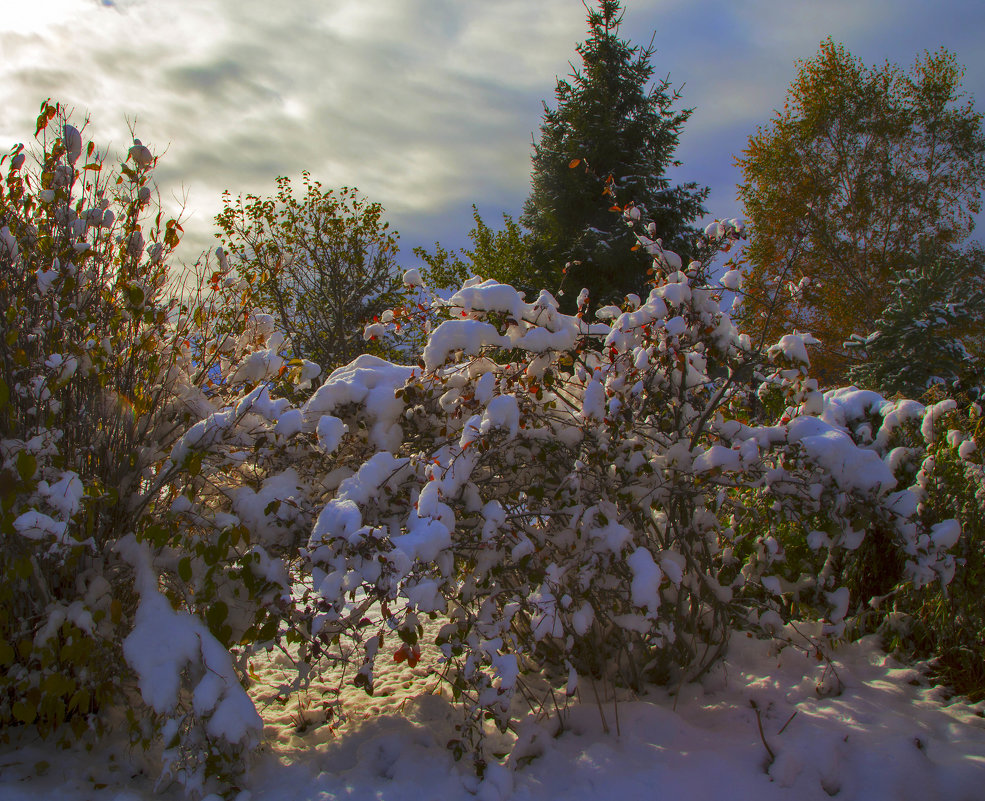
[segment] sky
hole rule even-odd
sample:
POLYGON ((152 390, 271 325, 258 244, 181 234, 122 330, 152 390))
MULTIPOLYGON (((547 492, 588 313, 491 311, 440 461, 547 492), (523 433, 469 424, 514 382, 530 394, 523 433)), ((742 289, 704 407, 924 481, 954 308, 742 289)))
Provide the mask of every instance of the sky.
MULTIPOLYGON (((587 28, 582 0, 164 0, 0 0, 0 150, 30 139, 39 103, 49 96, 90 119, 87 136, 123 156, 132 139, 127 126, 161 158, 156 173, 162 199, 171 210, 184 206, 186 237, 179 255, 188 262, 210 245, 223 190, 272 196, 279 174, 296 178, 306 169, 327 188, 352 186, 387 209, 386 218, 401 235, 401 264, 414 267, 413 247, 438 241, 447 246, 465 245, 474 203, 486 220, 495 224, 502 213, 519 214, 529 190, 531 141, 538 131, 545 100, 552 103, 557 79, 567 77, 587 28)), ((707 205, 711 218, 741 216, 734 189, 740 175, 732 163, 750 136, 781 107, 798 59, 812 58, 827 35, 870 65, 892 61, 908 68, 920 52, 946 47, 968 68, 963 88, 985 111, 985 3, 976 0, 862 0, 628 0, 621 35, 639 45, 653 41, 655 77, 668 77, 681 91, 680 107, 695 109, 682 134, 674 180, 699 182, 712 188, 707 205)))

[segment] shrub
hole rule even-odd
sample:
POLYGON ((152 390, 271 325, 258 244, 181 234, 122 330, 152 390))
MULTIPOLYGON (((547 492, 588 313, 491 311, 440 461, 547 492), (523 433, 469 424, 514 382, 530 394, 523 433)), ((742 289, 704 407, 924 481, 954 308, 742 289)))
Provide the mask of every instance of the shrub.
POLYGON ((982 502, 985 498, 985 481, 980 450, 981 412, 977 403, 961 406, 938 389, 926 397, 928 405, 909 399, 886 400, 876 393, 849 387, 825 392, 822 419, 849 435, 857 447, 875 455, 892 473, 899 491, 893 504, 896 512, 906 512, 909 521, 896 530, 871 510, 856 508, 849 520, 833 521, 826 508, 823 513, 778 530, 777 538, 789 558, 803 549, 802 536, 808 530, 808 542, 838 534, 850 545, 824 566, 824 571, 849 590, 848 635, 881 632, 887 647, 906 657, 931 658, 933 676, 977 700, 985 695, 985 674, 982 670, 984 623, 980 601, 984 567, 982 502), (936 565, 930 565, 922 551, 938 551, 936 565))
POLYGON ((980 601, 985 579, 985 469, 982 464, 982 419, 980 406, 974 404, 961 409, 954 400, 943 398, 927 406, 918 429, 908 432, 909 442, 898 447, 916 443, 900 470, 909 476, 919 500, 918 514, 933 536, 947 543, 954 558, 952 580, 929 583, 920 588, 903 585, 898 593, 884 600, 885 614, 879 620, 888 645, 906 655, 933 659, 932 671, 936 678, 976 701, 985 697, 985 615, 980 601))
POLYGON ((289 178, 279 177, 276 197, 241 196, 234 200, 228 192, 223 195, 223 211, 215 218, 221 232, 217 236, 229 251, 234 267, 250 281, 258 304, 270 312, 278 331, 285 336, 294 355, 316 362, 326 373, 372 348, 359 336, 364 325, 398 299, 400 283, 394 264, 398 237, 382 219, 383 206, 363 199, 355 189, 326 190, 306 172, 302 176, 304 195, 296 197, 289 178))
POLYGON ((119 538, 142 529, 146 519, 137 506, 154 500, 140 492, 155 458, 154 443, 165 424, 167 399, 154 389, 158 373, 167 370, 177 353, 162 351, 161 334, 170 311, 161 298, 166 278, 163 262, 178 241, 177 221, 154 224, 145 242, 143 223, 151 200, 149 151, 137 141, 118 185, 103 170, 104 160, 90 142, 83 157, 81 132, 65 120, 58 107, 45 102, 38 116, 36 168, 21 145, 1 160, 6 170, 0 213, 3 321, 0 416, 5 483, 3 510, 3 658, 6 668, 0 704, 2 722, 34 723, 45 733, 69 718, 77 734, 85 729, 90 715, 118 696, 117 656, 135 598, 114 574, 122 567, 112 550, 119 538))
MULTIPOLYGON (((318 517, 306 553, 330 620, 340 618, 348 607, 339 592, 376 599, 401 639, 396 658, 417 647, 422 613, 445 619, 436 640, 449 663, 449 681, 466 714, 456 748, 481 764, 485 720, 512 727, 511 702, 532 676, 546 675, 572 692, 582 683, 602 680, 639 688, 645 681, 680 682, 701 676, 724 651, 730 632, 747 627, 773 636, 794 615, 824 618, 827 625, 809 647, 822 649, 825 637, 841 637, 854 600, 844 572, 868 532, 879 531, 903 564, 892 580, 920 586, 948 572, 951 561, 918 520, 914 492, 897 489, 893 473, 877 454, 857 444, 841 424, 826 417, 824 398, 807 375, 807 335, 785 335, 763 359, 723 312, 706 262, 687 265, 661 246, 631 207, 624 216, 653 260, 653 287, 646 301, 630 295, 622 306, 600 308, 596 321, 563 314, 546 291, 530 304, 510 286, 472 279, 449 299, 431 303, 444 319, 430 333, 420 369, 402 368, 366 356, 333 374, 305 406, 306 419, 333 435, 329 445, 361 454, 318 517), (786 409, 772 426, 752 418, 766 394, 775 394, 786 409)), ((388 635, 382 620, 367 646, 360 682, 372 688, 373 663, 388 635)))
MULTIPOLYGON (((239 758, 259 740, 260 720, 240 684, 240 672, 228 650, 276 631, 289 583, 280 555, 292 548, 291 534, 269 527, 265 539, 229 514, 249 491, 244 485, 266 456, 261 438, 275 439, 274 425, 262 417, 270 402, 263 381, 313 373, 310 364, 289 365, 268 343, 268 318, 242 306, 243 282, 207 260, 197 265, 191 290, 170 282, 169 259, 180 238, 180 222, 165 218, 154 203, 152 177, 156 158, 138 139, 116 170, 57 106, 45 101, 38 116, 35 155, 18 146, 0 160, 5 172, 0 203, 0 451, 3 478, 0 559, 0 724, 26 724, 61 738, 100 729, 127 705, 134 742, 164 745, 165 772, 195 792, 220 773, 235 774, 239 758)), ((286 531, 295 518, 280 514, 286 531)))

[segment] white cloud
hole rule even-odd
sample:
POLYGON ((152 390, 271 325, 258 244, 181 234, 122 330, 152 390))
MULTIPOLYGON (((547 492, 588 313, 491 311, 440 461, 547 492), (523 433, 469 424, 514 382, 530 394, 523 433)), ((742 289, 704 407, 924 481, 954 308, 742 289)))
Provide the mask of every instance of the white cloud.
POLYGON ((165 196, 185 186, 190 206, 204 211, 203 224, 217 207, 220 190, 271 192, 274 176, 308 169, 328 185, 355 185, 396 213, 436 212, 481 196, 524 186, 528 172, 529 132, 536 127, 541 97, 550 93, 554 81, 550 65, 564 62, 582 25, 582 8, 557 0, 539 3, 533 11, 521 0, 500 3, 400 0, 271 3, 239 0, 117 2, 107 7, 91 0, 59 0, 60 12, 31 22, 30 31, 2 32, 0 42, 10 55, 0 67, 0 103, 11 112, 0 121, 0 145, 8 146, 30 133, 38 101, 49 95, 92 115, 91 136, 127 144, 126 119, 136 119, 138 134, 158 151, 168 148, 157 174, 165 196))

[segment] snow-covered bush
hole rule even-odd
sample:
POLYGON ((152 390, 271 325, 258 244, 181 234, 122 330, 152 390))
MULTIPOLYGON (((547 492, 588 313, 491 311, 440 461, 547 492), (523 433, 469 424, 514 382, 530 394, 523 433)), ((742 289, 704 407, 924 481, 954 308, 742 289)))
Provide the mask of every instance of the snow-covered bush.
MULTIPOLYGON (((371 690, 374 659, 415 657, 423 614, 444 619, 436 640, 448 662, 448 678, 466 713, 461 738, 452 746, 480 760, 485 721, 511 726, 511 702, 518 693, 529 697, 528 677, 545 675, 571 692, 603 680, 639 687, 646 681, 685 681, 702 675, 724 651, 730 632, 741 627, 772 634, 790 614, 825 617, 827 634, 841 637, 853 599, 836 568, 876 526, 887 532, 887 547, 906 556, 899 578, 919 586, 950 570, 944 546, 920 528, 915 493, 900 487, 879 454, 858 445, 807 375, 809 335, 786 335, 762 359, 731 323, 704 263, 685 265, 647 230, 637 229, 638 242, 654 257, 652 292, 599 310, 595 321, 560 313, 555 299, 544 291, 531 303, 507 285, 471 280, 449 299, 432 301, 441 321, 430 331, 420 367, 401 367, 367 356, 332 374, 303 409, 309 426, 317 428, 324 449, 357 455, 320 513, 305 551, 325 621, 340 621, 358 598, 379 600, 383 620, 364 620, 369 633, 357 679, 371 690), (775 393, 787 406, 775 425, 758 425, 752 415, 764 393, 775 393), (396 649, 384 645, 392 629, 401 639, 396 649)), ((371 337, 387 326, 369 326, 371 337)))
POLYGON ((41 105, 33 155, 20 145, 0 160, 4 174, 0 203, 0 447, 3 480, 0 522, 0 729, 23 723, 60 737, 98 730, 127 707, 134 741, 162 744, 169 773, 192 790, 205 788, 207 774, 220 774, 258 741, 261 721, 243 689, 229 648, 271 635, 290 596, 282 554, 297 551, 297 540, 309 523, 301 514, 263 508, 262 460, 280 435, 270 416, 265 380, 310 377, 310 365, 284 363, 265 317, 241 303, 250 293, 223 265, 197 264, 191 282, 170 281, 168 262, 181 233, 180 223, 163 216, 153 199, 153 154, 137 139, 117 169, 52 103, 41 105), (278 518, 258 535, 253 524, 266 515, 278 518))
MULTIPOLYGON (((890 648, 909 656, 934 659, 937 678, 978 699, 984 695, 985 621, 980 603, 985 564, 983 503, 985 499, 985 478, 979 446, 981 435, 981 408, 975 403, 963 408, 941 392, 924 398, 928 405, 909 399, 887 400, 875 392, 848 387, 824 392, 822 419, 844 433, 867 458, 854 457, 856 474, 896 484, 884 503, 873 507, 848 502, 846 494, 822 495, 819 503, 799 509, 796 519, 776 515, 766 502, 745 502, 742 511, 747 527, 770 531, 783 552, 788 573, 808 575, 820 565, 826 586, 839 585, 847 590, 845 613, 847 636, 879 631, 890 648), (833 554, 817 546, 839 537, 846 547, 833 554)), ((788 598, 797 599, 790 585, 784 585, 788 598)))
POLYGON ((985 470, 982 453, 983 437, 981 407, 976 404, 961 409, 953 399, 938 398, 888 442, 889 459, 895 462, 900 480, 910 483, 918 499, 918 516, 939 544, 948 547, 953 557, 953 579, 916 588, 905 585, 880 603, 880 614, 874 616, 890 646, 908 654, 933 659, 936 678, 978 701, 985 696, 985 610, 981 602, 985 581, 985 470))

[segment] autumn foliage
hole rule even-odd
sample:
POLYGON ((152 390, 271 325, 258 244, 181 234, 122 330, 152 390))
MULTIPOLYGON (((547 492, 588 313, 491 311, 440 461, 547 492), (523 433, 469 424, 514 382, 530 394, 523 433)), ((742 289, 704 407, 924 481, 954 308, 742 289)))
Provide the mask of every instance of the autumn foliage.
POLYGON ((963 70, 946 50, 920 57, 908 73, 893 65, 868 67, 828 38, 815 58, 800 62, 782 111, 751 138, 737 162, 744 176, 739 191, 752 232, 747 254, 750 269, 739 316, 756 341, 765 344, 785 330, 811 331, 823 344, 815 360, 818 378, 828 386, 843 380, 852 358, 842 345, 854 334, 867 336, 888 301, 890 280, 908 269, 941 259, 954 260, 972 228, 985 180, 985 145, 980 116, 961 89, 963 70))

